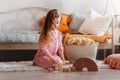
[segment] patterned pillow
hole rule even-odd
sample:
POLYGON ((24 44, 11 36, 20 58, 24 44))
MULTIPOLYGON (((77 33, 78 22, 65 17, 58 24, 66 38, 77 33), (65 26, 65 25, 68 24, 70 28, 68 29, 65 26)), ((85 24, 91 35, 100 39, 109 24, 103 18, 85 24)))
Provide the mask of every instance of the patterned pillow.
POLYGON ((120 54, 111 54, 113 55, 109 55, 106 59, 105 57, 104 63, 109 65, 111 68, 120 69, 120 54))
POLYGON ((70 30, 71 29, 73 33, 78 33, 78 30, 82 24, 85 20, 86 19, 86 15, 77 13, 71 13, 70 16, 72 19, 71 23, 69 25, 70 30))

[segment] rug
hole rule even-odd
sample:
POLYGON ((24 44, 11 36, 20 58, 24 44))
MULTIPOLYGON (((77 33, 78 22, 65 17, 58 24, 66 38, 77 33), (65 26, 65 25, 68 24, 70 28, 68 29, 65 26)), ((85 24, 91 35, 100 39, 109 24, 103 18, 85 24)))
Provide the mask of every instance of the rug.
POLYGON ((108 64, 104 64, 103 61, 96 60, 95 62, 97 65, 99 70, 100 69, 110 69, 110 66, 108 64))
POLYGON ((21 61, 19 62, 0 62, 0 70, 1 72, 4 71, 2 72, 7 71, 15 71, 13 72, 20 71, 41 71, 46 70, 40 67, 36 66, 33 65, 32 61, 21 61))
MULTIPOLYGON (((12 62, 0 62, 0 72, 5 72, 9 71, 7 72, 11 71, 13 72, 22 71, 47 71, 45 69, 40 67, 36 66, 33 65, 32 61, 22 61, 18 62, 14 61, 12 62)), ((99 69, 109 69, 110 68, 107 64, 103 64, 103 62, 101 61, 96 61, 98 68, 99 69)), ((71 64, 66 64, 68 65, 64 65, 64 67, 69 67, 73 65, 71 64)))

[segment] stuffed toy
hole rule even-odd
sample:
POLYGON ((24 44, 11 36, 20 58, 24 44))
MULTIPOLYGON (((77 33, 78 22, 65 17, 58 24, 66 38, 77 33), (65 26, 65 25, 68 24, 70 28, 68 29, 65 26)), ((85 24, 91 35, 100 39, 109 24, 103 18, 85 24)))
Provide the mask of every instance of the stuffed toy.
POLYGON ((69 35, 68 35, 66 36, 65 37, 65 43, 68 45, 87 45, 94 44, 96 42, 92 39, 81 36, 69 35))
MULTIPOLYGON (((58 30, 63 33, 71 33, 71 31, 68 26, 68 24, 73 20, 71 18, 66 15, 62 15, 61 23, 59 29, 58 30)), ((46 16, 45 15, 42 19, 41 17, 40 24, 42 26, 43 26, 45 21, 46 16)))
MULTIPOLYGON (((102 43, 107 42, 110 38, 111 40, 112 35, 111 37, 111 34, 107 33, 102 36, 92 35, 87 35, 75 34, 71 34, 67 33, 65 36, 65 37, 64 41, 68 41, 68 39, 73 37, 74 38, 76 37, 74 36, 79 37, 83 40, 82 41, 81 45, 90 44, 94 44, 96 42, 102 43)), ((71 44, 70 41, 66 44, 71 44)))
POLYGON ((68 42, 67 40, 67 45, 78 45, 82 44, 82 39, 78 37, 69 37, 68 42))
POLYGON ((104 59, 104 63, 107 64, 112 68, 116 69, 120 69, 120 54, 112 54, 108 56, 104 59))
POLYGON ((107 42, 110 38, 111 40, 112 35, 108 33, 105 33, 105 34, 101 36, 93 35, 81 35, 81 36, 93 39, 95 42, 99 42, 102 43, 107 42))
POLYGON ((94 43, 96 42, 94 40, 89 38, 85 38, 85 45, 95 44, 94 43))

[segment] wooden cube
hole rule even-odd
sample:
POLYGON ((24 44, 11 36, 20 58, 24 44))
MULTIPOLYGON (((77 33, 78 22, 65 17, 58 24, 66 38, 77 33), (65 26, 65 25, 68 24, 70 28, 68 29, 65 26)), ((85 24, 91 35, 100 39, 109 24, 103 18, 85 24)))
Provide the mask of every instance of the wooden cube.
POLYGON ((71 67, 71 71, 76 71, 76 67, 71 67))
POLYGON ((54 71, 53 68, 48 68, 48 72, 53 72, 54 71))

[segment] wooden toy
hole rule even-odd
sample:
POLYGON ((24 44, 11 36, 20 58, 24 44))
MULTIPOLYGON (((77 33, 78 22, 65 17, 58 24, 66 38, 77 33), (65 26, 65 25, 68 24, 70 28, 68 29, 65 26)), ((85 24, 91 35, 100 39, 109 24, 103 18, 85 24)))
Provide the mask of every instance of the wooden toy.
POLYGON ((62 71, 62 67, 64 65, 61 63, 57 64, 55 66, 55 71, 62 71))
POLYGON ((81 71, 82 71, 83 68, 87 68, 89 72, 90 71, 98 71, 98 68, 96 64, 92 59, 88 58, 81 58, 77 59, 73 64, 73 67, 76 67, 76 70, 81 71))
POLYGON ((53 68, 48 68, 48 72, 53 72, 54 71, 53 68))
POLYGON ((68 72, 71 72, 71 68, 68 68, 68 72))
POLYGON ((76 71, 76 67, 70 67, 72 72, 76 71))
POLYGON ((59 71, 59 67, 55 67, 55 71, 59 71))
POLYGON ((68 68, 63 68, 63 72, 68 72, 68 68))

